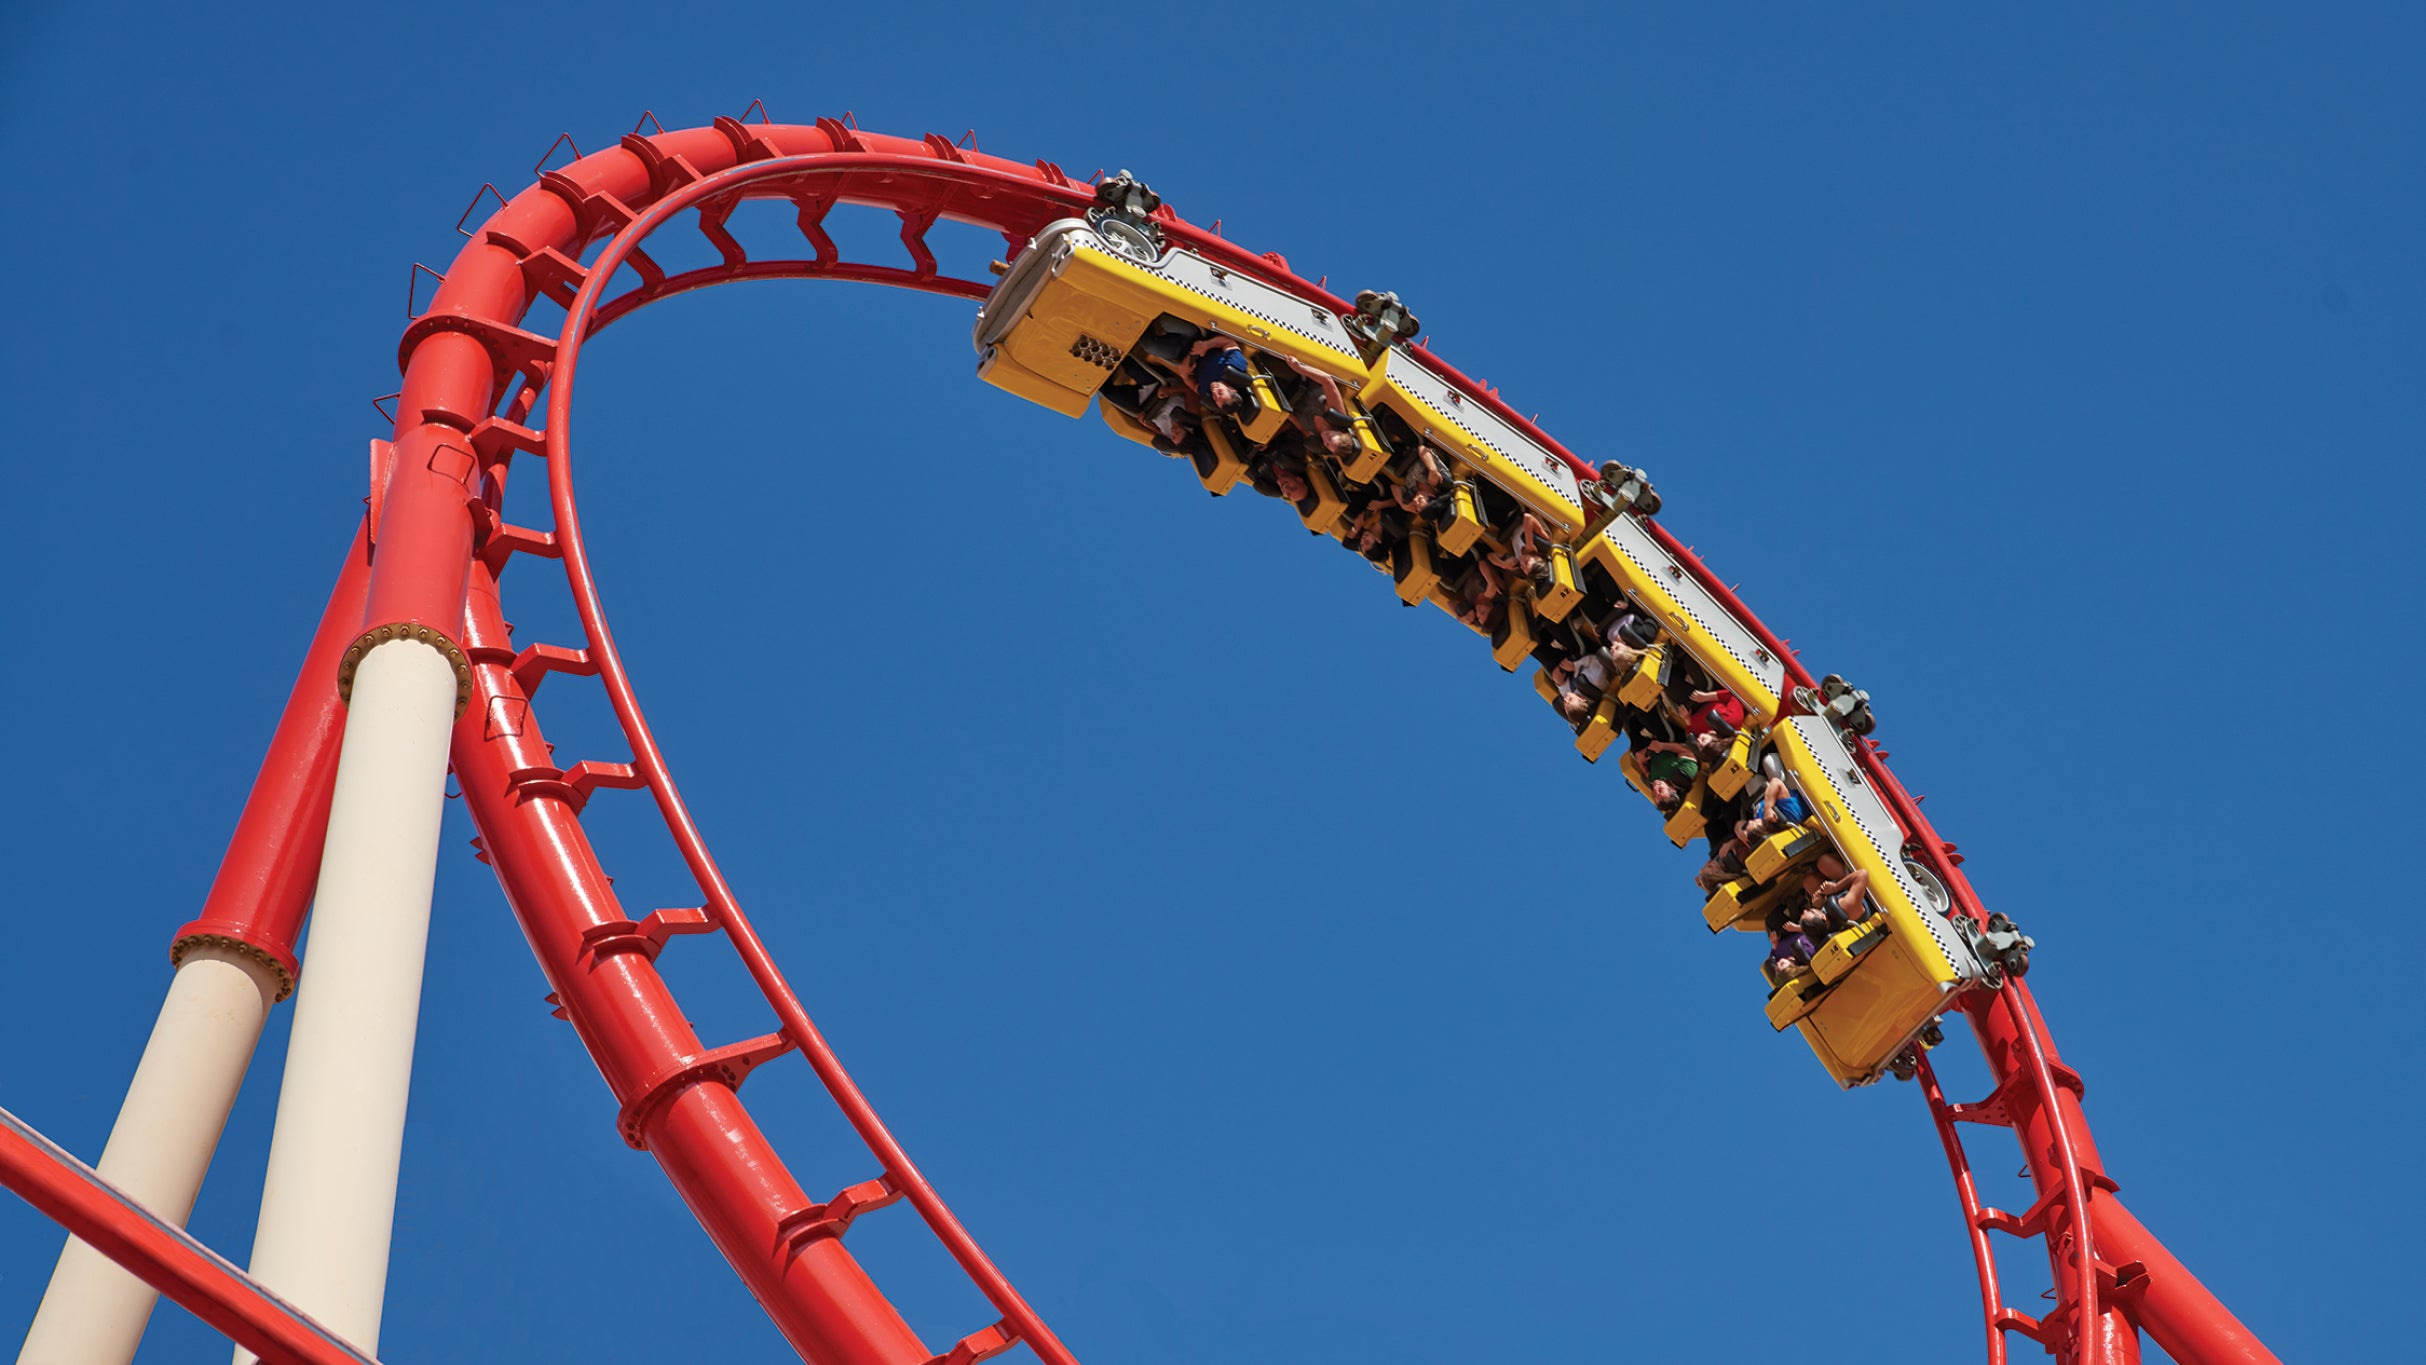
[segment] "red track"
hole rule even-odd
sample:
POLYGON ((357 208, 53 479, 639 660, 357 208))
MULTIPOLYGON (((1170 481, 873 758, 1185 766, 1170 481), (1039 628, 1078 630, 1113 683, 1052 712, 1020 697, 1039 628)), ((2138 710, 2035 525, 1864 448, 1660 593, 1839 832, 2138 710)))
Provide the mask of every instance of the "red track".
MULTIPOLYGON (((806 127, 719 119, 712 128, 655 133, 543 173, 475 232, 402 338, 394 440, 373 445, 372 510, 349 556, 201 919, 186 927, 254 948, 287 971, 315 877, 341 726, 340 657, 368 623, 417 622, 454 638, 473 663, 475 696, 455 730, 453 763, 483 848, 563 1008, 616 1096, 625 1141, 650 1152, 792 1345, 817 1365, 968 1365, 1023 1342, 1054 1365, 1075 1361, 978 1247, 882 1124, 809 1019, 715 865, 668 771, 624 672, 589 570, 572 485, 572 394, 583 340, 629 312, 682 291, 755 278, 840 278, 982 299, 988 286, 941 275, 922 235, 940 217, 999 230, 1014 253, 1038 227, 1087 208, 1093 193, 1048 163, 1010 163, 929 134, 923 141, 870 134, 831 119, 806 127), (898 1201, 912 1206, 1000 1316, 938 1355, 921 1343, 843 1245, 855 1217, 898 1201), (800 1051, 872 1154, 867 1178, 820 1202, 807 1195, 754 1124, 736 1092, 755 1066, 800 1051), (632 917, 617 901, 579 817, 598 788, 647 789, 700 887, 700 905, 632 917), (776 1034, 710 1047, 694 1035, 654 963, 673 937, 719 932, 736 950, 782 1024, 776 1034), (549 672, 599 676, 633 757, 555 764, 531 699, 549 672), (514 554, 562 560, 587 638, 575 646, 516 645, 505 623, 498 580, 514 554), (843 262, 821 223, 842 202, 897 213, 909 268, 843 262), (723 225, 742 198, 789 200, 812 256, 753 262, 723 225), (505 482, 517 452, 546 457, 555 531, 530 531, 503 521, 505 482), (669 278, 641 247, 650 233, 689 210, 723 262, 669 278), (567 305, 564 328, 552 339, 518 327, 540 295, 567 305), (611 298, 607 285, 628 264, 641 283, 611 298), (544 430, 526 424, 544 394, 544 430)), ((1988 1359, 2004 1361, 2008 1332, 2029 1336, 2066 1362, 2129 1365, 2143 1329, 2183 1365, 2275 1360, 2122 1206, 2088 1131, 2079 1076, 2063 1065, 2026 988, 2016 981, 1966 1007, 1997 1084, 1980 1103, 1947 1104, 1925 1062, 1919 1080, 1951 1163, 1982 1290, 1988 1359), (2008 1126, 2022 1144, 2039 1201, 2020 1216, 1980 1205, 1956 1124, 2008 1126), (2057 1300, 2043 1319, 2004 1305, 1989 1232, 2043 1239, 2057 1300)), ((1858 756, 1921 858, 1950 889, 1960 913, 1986 917, 1955 856, 1865 740, 1858 756)), ((1177 243, 1342 311, 1346 301, 1166 211, 1166 231, 1177 243)), ((196 1276, 215 1321, 255 1324, 265 1360, 307 1359, 274 1334, 274 1314, 240 1286, 196 1276)), ((52 1160, 0 1166, 0 1177, 57 1217, 80 1177, 52 1160)), ((1654 525, 1661 541, 1810 686, 1794 655, 1691 553, 1654 525)), ((1591 468, 1427 350, 1424 361, 1589 475, 1591 468)), ((131 1216, 100 1205, 78 1215, 102 1238, 131 1216)))

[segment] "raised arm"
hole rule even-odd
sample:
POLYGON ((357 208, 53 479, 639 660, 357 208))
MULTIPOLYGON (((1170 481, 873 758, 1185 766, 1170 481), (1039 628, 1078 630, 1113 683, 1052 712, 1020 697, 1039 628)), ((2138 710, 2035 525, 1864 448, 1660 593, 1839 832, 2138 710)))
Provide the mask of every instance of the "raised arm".
POLYGON ((1326 372, 1316 367, 1310 366, 1293 355, 1286 359, 1292 369, 1315 384, 1323 395, 1326 406, 1331 410, 1344 413, 1347 405, 1337 382, 1326 372))

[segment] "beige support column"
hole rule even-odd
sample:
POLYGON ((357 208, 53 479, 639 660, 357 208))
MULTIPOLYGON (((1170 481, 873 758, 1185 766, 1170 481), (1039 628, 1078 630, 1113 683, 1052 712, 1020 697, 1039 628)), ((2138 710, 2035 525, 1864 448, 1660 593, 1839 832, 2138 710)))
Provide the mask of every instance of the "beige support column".
MULTIPOLYGON (((170 1223, 182 1225, 189 1215, 280 984, 271 966, 236 948, 201 945, 189 949, 176 973, 98 1165, 100 1174, 170 1223)), ((69 1238, 18 1356, 19 1365, 126 1365, 135 1354, 157 1297, 156 1291, 83 1242, 69 1238)))
MULTIPOLYGON (((375 1354, 381 1317, 457 683, 448 656, 418 639, 395 639, 374 647, 357 668, 352 687, 323 856, 250 1268, 255 1279, 367 1354, 375 1354)), ((238 1365, 254 1359, 239 1348, 238 1365)))

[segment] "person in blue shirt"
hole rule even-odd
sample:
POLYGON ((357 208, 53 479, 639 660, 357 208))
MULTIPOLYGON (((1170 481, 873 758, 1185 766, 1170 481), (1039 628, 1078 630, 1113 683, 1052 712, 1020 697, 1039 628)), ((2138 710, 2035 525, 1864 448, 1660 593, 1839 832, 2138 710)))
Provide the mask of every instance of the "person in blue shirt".
POLYGON ((1252 391, 1248 362, 1240 344, 1217 334, 1211 334, 1194 344, 1185 355, 1192 386, 1208 406, 1225 415, 1240 416, 1247 409, 1252 391))

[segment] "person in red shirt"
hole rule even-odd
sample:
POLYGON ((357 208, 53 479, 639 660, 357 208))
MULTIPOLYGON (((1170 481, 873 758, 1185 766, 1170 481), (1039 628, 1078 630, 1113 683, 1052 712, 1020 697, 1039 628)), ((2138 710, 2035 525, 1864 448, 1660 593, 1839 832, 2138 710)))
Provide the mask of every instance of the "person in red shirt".
POLYGON ((1691 698, 1694 705, 1688 724, 1688 732, 1695 748, 1703 758, 1714 761, 1722 756, 1745 720, 1747 712, 1743 703, 1730 692, 1722 689, 1692 691, 1691 698))

